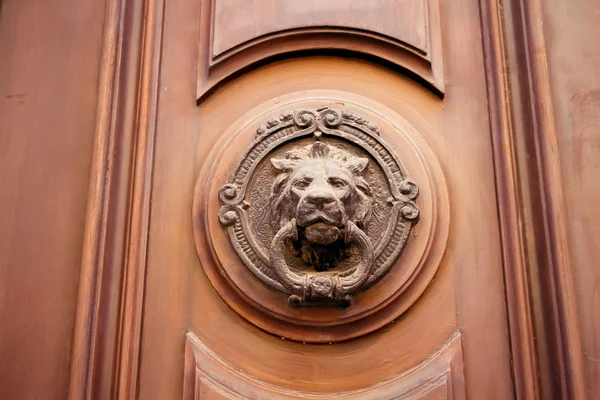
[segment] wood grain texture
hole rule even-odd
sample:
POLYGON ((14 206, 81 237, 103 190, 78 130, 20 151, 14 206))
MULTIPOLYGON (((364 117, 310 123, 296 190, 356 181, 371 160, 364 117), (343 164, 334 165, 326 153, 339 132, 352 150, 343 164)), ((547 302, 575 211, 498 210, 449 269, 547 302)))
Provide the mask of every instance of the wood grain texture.
POLYGON ((429 55, 430 41, 428 27, 428 0, 404 0, 392 2, 384 0, 369 0, 357 2, 350 0, 338 0, 291 2, 283 0, 211 0, 213 13, 212 42, 212 56, 213 60, 236 47, 261 37, 288 30, 316 27, 335 27, 368 31, 392 38, 405 43, 425 55, 429 55))
POLYGON ((106 17, 99 83, 98 100, 94 138, 94 152, 92 158, 83 244, 76 317, 74 331, 69 397, 74 400, 89 397, 90 382, 92 378, 92 368, 94 353, 98 348, 96 344, 100 302, 99 296, 105 252, 108 246, 106 242, 107 228, 107 217, 109 197, 107 181, 110 176, 110 167, 113 163, 114 158, 110 156, 115 150, 115 140, 112 127, 112 115, 116 108, 116 97, 118 92, 115 88, 117 75, 119 71, 117 60, 119 24, 121 20, 120 3, 115 1, 106 3, 106 17))
POLYGON ((201 31, 198 70, 197 96, 200 101, 223 83, 256 66, 297 53, 336 52, 366 58, 375 58, 396 68, 405 70, 442 97, 444 90, 438 0, 404 0, 398 1, 372 0, 357 2, 348 0, 291 2, 283 0, 202 0, 201 31))
MULTIPOLYGON (((461 266, 455 278, 459 327, 464 340, 463 347, 467 398, 487 398, 492 392, 499 398, 507 398, 513 395, 514 389, 510 367, 496 362, 510 352, 507 327, 506 298, 504 294, 502 255, 495 183, 496 177, 491 181, 485 178, 489 174, 494 175, 493 155, 487 102, 488 96, 482 40, 480 1, 472 2, 468 0, 442 4, 440 11, 442 27, 454 27, 443 29, 444 71, 449 83, 446 88, 443 119, 444 132, 452 138, 448 143, 461 142, 461 149, 450 152, 448 161, 455 173, 447 179, 455 182, 453 186, 455 197, 450 199, 455 211, 463 210, 453 217, 456 246, 464 246, 460 252, 452 253, 453 262, 461 266), (497 237, 496 242, 488 241, 482 246, 481 237, 497 237), (479 44, 466 45, 465 38, 477 39, 479 44), (483 223, 493 212, 495 220, 494 224, 483 223), (468 231, 467 239, 458 233, 462 228, 468 231), (477 283, 488 282, 487 290, 482 289, 477 283), (497 330, 488 330, 490 324, 495 324, 497 330), (462 199, 460 193, 470 193, 462 199), (494 370, 493 374, 480 372, 494 370), (470 154, 466 158, 460 154, 470 154), (493 252, 493 258, 487 258, 493 252)), ((454 247, 451 229, 449 247, 454 247)))
POLYGON ((153 109, 156 99, 156 66, 159 56, 160 31, 160 23, 162 16, 162 3, 123 2, 116 0, 107 3, 105 32, 95 136, 95 145, 89 189, 76 325, 71 370, 70 398, 134 398, 136 390, 145 262, 145 241, 148 217, 148 202, 143 200, 149 195, 153 140, 153 130, 156 113, 153 109), (156 26, 148 21, 158 21, 156 26))
POLYGON ((158 79, 160 64, 164 4, 161 0, 153 3, 147 3, 143 10, 143 44, 140 51, 140 63, 139 100, 134 134, 135 140, 135 151, 133 161, 133 181, 130 204, 130 214, 131 228, 129 232, 128 240, 131 244, 128 251, 125 269, 121 316, 122 331, 120 339, 120 354, 117 399, 128 399, 137 397, 138 389, 143 304, 145 287, 145 272, 147 260, 147 242, 150 219, 150 197, 152 185, 154 146, 159 88, 158 79))
POLYGON ((515 396, 520 399, 536 399, 540 397, 538 362, 535 343, 530 291, 531 277, 527 262, 524 223, 523 200, 521 194, 523 182, 520 178, 518 168, 516 134, 513 120, 514 116, 510 98, 506 90, 509 85, 509 78, 506 53, 504 17, 499 3, 494 1, 482 1, 481 6, 481 14, 488 94, 491 136, 494 154, 499 221, 502 239, 502 251, 513 364, 513 377, 515 384, 515 396))
POLYGON ((587 399, 600 398, 600 292, 597 288, 600 284, 600 208, 598 200, 600 193, 599 175, 600 171, 600 96, 600 49, 597 44, 600 39, 600 4, 596 1, 580 1, 567 4, 559 1, 544 0, 540 2, 541 13, 539 17, 544 21, 545 54, 547 58, 549 93, 556 132, 556 143, 552 150, 559 153, 564 206, 565 239, 569 249, 570 263, 567 273, 574 277, 574 286, 569 298, 562 298, 578 309, 578 323, 569 320, 580 329, 581 345, 573 342, 573 347, 565 349, 566 356, 582 361, 583 370, 576 370, 585 381, 587 399))
POLYGON ((188 333, 186 339, 185 377, 183 399, 188 400, 237 399, 251 399, 264 398, 281 400, 288 399, 356 399, 373 400, 377 399, 438 400, 446 399, 453 400, 465 399, 464 395, 461 356, 461 345, 460 336, 457 332, 433 354, 420 364, 389 380, 373 386, 350 392, 334 393, 315 393, 286 390, 260 381, 229 365, 208 348, 192 333, 188 333))
POLYGON ((71 1, 42 2, 5 0, 0 3, 0 399, 64 399, 68 395, 69 363, 77 297, 77 289, 94 129, 104 13, 104 1, 79 1, 75 7, 71 1))
POLYGON ((503 8, 507 29, 507 60, 511 78, 509 90, 511 100, 516 141, 515 152, 517 156, 521 195, 527 260, 531 281, 530 288, 537 358, 541 398, 552 397, 562 398, 585 399, 586 395, 583 380, 581 343, 574 300, 575 294, 572 279, 572 263, 566 237, 566 219, 563 189, 557 140, 557 133, 552 106, 547 55, 547 46, 543 25, 543 4, 538 1, 511 1, 503 8))

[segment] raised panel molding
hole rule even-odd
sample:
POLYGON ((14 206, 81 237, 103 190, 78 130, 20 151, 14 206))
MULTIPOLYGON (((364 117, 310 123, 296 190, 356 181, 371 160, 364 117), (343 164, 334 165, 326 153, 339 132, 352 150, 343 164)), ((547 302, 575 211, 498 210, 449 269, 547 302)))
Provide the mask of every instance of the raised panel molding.
POLYGON ((197 336, 189 332, 186 339, 186 350, 183 400, 252 399, 312 399, 316 400, 335 399, 357 399, 368 400, 381 399, 457 400, 465 398, 460 334, 456 332, 439 350, 421 363, 393 379, 362 389, 350 392, 329 393, 325 394, 297 391, 276 386, 263 382, 234 368, 211 351, 197 336))
POLYGON ((311 27, 335 27, 365 30, 401 41, 425 55, 429 52, 429 36, 427 30, 427 7, 426 0, 408 0, 391 2, 387 0, 371 0, 358 2, 351 0, 326 1, 318 0, 293 1, 283 0, 213 0, 214 11, 213 18, 212 57, 213 61, 232 49, 256 38, 288 30, 311 27))
POLYGON ((444 92, 442 70, 438 0, 366 0, 358 2, 351 0, 328 1, 312 0, 299 2, 284 0, 202 0, 201 35, 198 66, 197 97, 199 101, 222 83, 234 77, 240 72, 275 59, 310 50, 312 55, 317 51, 327 51, 331 54, 344 53, 364 58, 376 58, 387 63, 389 67, 401 69, 441 96, 444 92))

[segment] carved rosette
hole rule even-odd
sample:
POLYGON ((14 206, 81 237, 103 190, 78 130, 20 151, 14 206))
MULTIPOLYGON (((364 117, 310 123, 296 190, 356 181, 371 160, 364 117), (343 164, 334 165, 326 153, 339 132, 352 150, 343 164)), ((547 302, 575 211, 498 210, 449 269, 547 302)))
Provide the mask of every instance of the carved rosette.
POLYGON ((336 305, 343 308, 350 305, 353 295, 370 287, 387 273, 403 251, 411 229, 419 220, 419 208, 415 201, 420 193, 417 184, 410 180, 403 166, 390 147, 381 139, 378 127, 361 116, 349 111, 325 108, 293 110, 271 119, 257 129, 256 137, 232 172, 228 182, 219 189, 219 221, 227 230, 231 243, 247 267, 265 284, 289 295, 289 304, 295 307, 310 305, 336 305))

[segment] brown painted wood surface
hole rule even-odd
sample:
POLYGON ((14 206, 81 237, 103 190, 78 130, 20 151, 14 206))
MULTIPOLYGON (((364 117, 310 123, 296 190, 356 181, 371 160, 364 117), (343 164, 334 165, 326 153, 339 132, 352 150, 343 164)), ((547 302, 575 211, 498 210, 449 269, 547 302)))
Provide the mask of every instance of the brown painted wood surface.
POLYGON ((216 57, 252 39, 282 31, 310 27, 321 27, 325 26, 372 31, 404 42, 427 55, 429 49, 428 14, 428 0, 391 2, 383 0, 368 0, 356 3, 350 0, 289 2, 282 0, 252 0, 248 1, 232 0, 212 0, 213 15, 212 56, 216 57))
POLYGON ((78 283, 96 112, 98 74, 104 19, 104 1, 79 1, 75 7, 72 2, 2 1, 0 7, 0 399, 64 399, 67 395, 78 283))
POLYGON ((582 1, 567 5, 559 1, 542 1, 546 45, 545 52, 550 73, 550 85, 557 140, 553 147, 560 157, 560 169, 562 174, 565 209, 566 236, 574 279, 574 297, 571 301, 576 305, 578 313, 577 327, 581 332, 581 343, 568 351, 580 353, 584 368, 585 388, 590 399, 600 397, 600 292, 598 288, 600 284, 600 208, 598 200, 600 193, 600 82, 600 48, 596 44, 600 38, 598 23, 600 19, 600 4, 595 1, 582 1))
MULTIPOLYGON (((599 6, 592 0, 566 4, 553 0, 492 0, 364 2, 362 15, 350 1, 307 2, 301 10, 281 1, 183 0, 122 1, 98 2, 0 2, 0 306, 0 398, 187 398, 445 398, 592 399, 600 396, 598 338, 598 227, 599 65, 599 6), (449 236, 444 248, 434 247, 437 273, 421 297, 390 324, 351 341, 319 345, 289 340, 264 332, 235 312, 241 296, 205 267, 223 253, 236 257, 214 216, 207 226, 193 220, 192 206, 198 179, 209 177, 220 148, 240 126, 292 99, 321 96, 352 107, 372 107, 385 119, 404 118, 418 133, 442 167, 449 198, 449 236), (411 21, 394 24, 394 14, 411 21)), ((366 331, 387 318, 376 313, 363 323, 366 331)), ((233 166, 238 155, 232 153, 218 159, 233 166)), ((269 293, 264 304, 280 301, 281 295, 269 293)), ((199 218, 218 201, 209 198, 199 218)), ((384 308, 387 314, 403 309, 398 305, 384 308)))
MULTIPOLYGON (((457 29, 442 30, 445 71, 453 85, 442 100, 428 89, 374 63, 337 57, 305 57, 275 62, 242 75, 202 101, 197 109, 188 102, 194 93, 185 77, 195 70, 194 55, 184 51, 198 34, 194 8, 183 1, 170 4, 165 14, 154 175, 146 276, 145 309, 142 328, 139 394, 141 398, 175 396, 190 385, 181 381, 183 368, 179 351, 181 334, 189 331, 231 368, 264 388, 274 385, 283 393, 316 392, 324 395, 370 388, 418 365, 444 343, 444 338, 456 329, 460 330, 464 357, 456 361, 464 366, 465 381, 472 383, 465 386, 461 379, 452 382, 452 386, 475 398, 493 393, 496 398, 509 398, 513 392, 510 365, 496 205, 482 48, 459 44, 466 38, 477 38, 480 27, 478 4, 467 1, 440 10, 440 18, 445 27, 461 21, 457 29), (213 290, 202 269, 202 257, 212 257, 209 245, 200 248, 200 264, 191 240, 190 211, 194 183, 199 173, 212 165, 219 149, 218 143, 229 140, 228 131, 258 105, 267 109, 281 96, 299 91, 308 97, 313 89, 331 93, 350 91, 385 106, 409 119, 433 148, 451 185, 451 234, 441 268, 431 287, 415 305, 392 325, 357 340, 323 347, 283 340, 261 331, 241 318, 225 304, 213 290), (478 238, 479 243, 463 239, 471 235, 478 238)), ((215 378, 228 390, 243 396, 252 396, 250 392, 242 392, 226 374, 215 378)), ((227 240, 220 240, 215 246, 228 246, 227 240)))

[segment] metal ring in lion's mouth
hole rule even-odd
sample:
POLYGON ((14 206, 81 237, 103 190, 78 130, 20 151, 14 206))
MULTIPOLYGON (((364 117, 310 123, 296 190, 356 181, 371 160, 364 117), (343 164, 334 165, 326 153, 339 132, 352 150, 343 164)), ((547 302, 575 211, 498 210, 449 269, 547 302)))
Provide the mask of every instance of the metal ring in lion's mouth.
POLYGON ((339 239, 342 233, 342 231, 335 225, 324 222, 317 222, 307 226, 304 230, 304 236, 308 241, 312 243, 316 243, 322 245, 330 245, 339 239))
POLYGON ((280 278, 283 285, 292 293, 289 298, 289 304, 294 307, 326 303, 335 304, 344 308, 350 305, 352 296, 361 289, 371 272, 373 265, 373 246, 367 235, 352 222, 348 221, 344 230, 344 241, 346 245, 356 244, 361 250, 361 256, 353 272, 343 276, 334 271, 307 273, 302 274, 293 272, 287 264, 283 255, 284 244, 289 240, 298 238, 298 227, 295 219, 293 219, 278 231, 271 244, 271 265, 280 278))

